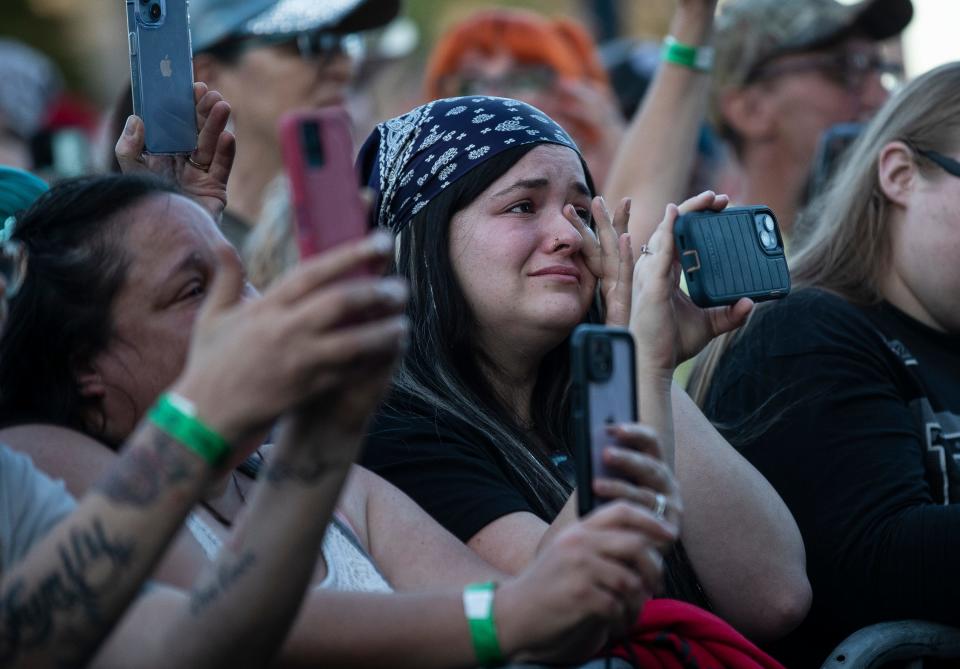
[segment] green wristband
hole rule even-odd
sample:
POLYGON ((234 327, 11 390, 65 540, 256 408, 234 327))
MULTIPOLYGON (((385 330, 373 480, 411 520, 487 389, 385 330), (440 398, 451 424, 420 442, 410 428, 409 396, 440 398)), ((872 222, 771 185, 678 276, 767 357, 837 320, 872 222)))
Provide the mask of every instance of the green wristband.
POLYGON ((213 467, 217 467, 222 464, 230 453, 230 445, 221 435, 203 423, 196 415, 196 409, 191 401, 175 393, 165 393, 159 397, 147 416, 159 429, 198 455, 213 467))
POLYGON ((502 665, 504 660, 497 635, 493 611, 494 592, 497 584, 493 582, 471 584, 466 586, 463 593, 464 612, 467 619, 477 660, 481 667, 489 667, 502 665))
POLYGON ((700 72, 707 72, 712 69, 714 58, 714 48, 710 46, 702 46, 698 47, 682 43, 669 34, 664 40, 661 55, 663 61, 679 65, 700 72))

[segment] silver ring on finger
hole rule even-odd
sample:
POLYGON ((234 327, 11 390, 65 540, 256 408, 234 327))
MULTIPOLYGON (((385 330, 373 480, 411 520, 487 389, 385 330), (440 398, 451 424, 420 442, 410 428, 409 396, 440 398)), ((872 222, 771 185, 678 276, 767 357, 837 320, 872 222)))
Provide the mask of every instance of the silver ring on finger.
POLYGON ((659 519, 663 520, 665 518, 665 514, 667 507, 667 497, 661 493, 656 493, 653 511, 654 515, 659 519))
POLYGON ((640 255, 653 255, 654 251, 645 243, 640 245, 639 252, 640 255))

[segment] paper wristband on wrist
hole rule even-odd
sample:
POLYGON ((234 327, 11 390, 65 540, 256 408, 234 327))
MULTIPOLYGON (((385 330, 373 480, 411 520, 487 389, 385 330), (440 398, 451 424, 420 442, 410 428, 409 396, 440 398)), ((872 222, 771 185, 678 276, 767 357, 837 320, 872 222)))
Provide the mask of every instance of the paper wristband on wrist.
POLYGON ((147 416, 158 428, 196 454, 213 467, 217 467, 225 461, 230 452, 230 445, 221 435, 197 418, 195 405, 189 400, 175 393, 165 393, 159 397, 147 416))
POLYGON ((504 660, 497 635, 493 612, 494 592, 497 584, 493 582, 487 582, 467 585, 463 592, 464 613, 467 619, 477 660, 481 667, 490 667, 502 665, 504 660))
POLYGON ((710 71, 713 66, 715 49, 711 46, 694 46, 682 43, 669 34, 664 40, 661 52, 661 60, 697 71, 702 72, 710 71))

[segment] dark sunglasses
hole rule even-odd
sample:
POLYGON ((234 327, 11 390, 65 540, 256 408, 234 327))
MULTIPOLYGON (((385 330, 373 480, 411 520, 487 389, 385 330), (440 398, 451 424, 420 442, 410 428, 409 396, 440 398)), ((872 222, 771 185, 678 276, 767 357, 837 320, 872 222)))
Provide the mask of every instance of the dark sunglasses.
POLYGON ((828 79, 847 90, 857 91, 861 89, 869 76, 875 74, 881 75, 888 74, 899 80, 903 75, 903 68, 900 64, 884 60, 879 54, 856 51, 814 54, 786 62, 768 62, 759 64, 748 75, 746 79, 747 84, 770 79, 786 74, 810 71, 818 71, 828 79))
POLYGON ((207 50, 228 59, 234 59, 246 52, 257 48, 266 47, 278 48, 300 57, 305 60, 327 62, 339 55, 346 53, 353 55, 359 45, 362 49, 362 40, 356 35, 337 34, 320 31, 313 31, 290 36, 264 36, 254 35, 237 38, 207 50))
POLYGON ((960 178, 960 162, 952 158, 932 150, 919 149, 915 149, 917 153, 923 156, 933 162, 945 171, 955 177, 960 178))

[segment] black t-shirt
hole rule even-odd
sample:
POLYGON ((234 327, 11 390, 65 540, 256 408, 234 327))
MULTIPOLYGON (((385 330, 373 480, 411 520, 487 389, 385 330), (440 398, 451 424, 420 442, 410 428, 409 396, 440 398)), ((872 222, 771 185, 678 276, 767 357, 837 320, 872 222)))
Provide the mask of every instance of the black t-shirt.
POLYGON ((760 310, 723 359, 712 380, 704 411, 777 489, 797 520, 806 546, 808 572, 813 590, 812 611, 800 628, 772 650, 789 667, 819 666, 836 644, 860 627, 885 620, 919 618, 960 624, 960 580, 954 572, 960 560, 960 339, 934 331, 887 304, 860 308, 828 292, 807 289, 760 310))
MULTIPOLYGON (((549 509, 539 500, 529 484, 520 477, 503 455, 481 432, 465 422, 422 401, 409 399, 400 401, 395 398, 377 412, 360 462, 401 489, 442 525, 465 543, 487 525, 501 517, 516 512, 530 512, 550 524, 560 509, 549 509)), ((682 543, 678 542, 666 558, 664 592, 666 596, 690 602, 708 610, 712 607, 696 576, 682 543)), ((554 476, 571 483, 573 463, 546 463, 554 476)))
POLYGON ((462 421, 421 401, 407 399, 403 401, 392 401, 378 412, 370 429, 361 462, 365 466, 397 486, 464 543, 481 529, 498 518, 514 512, 530 512, 549 523, 556 515, 541 504, 531 489, 520 480, 502 454, 478 431, 462 421))

